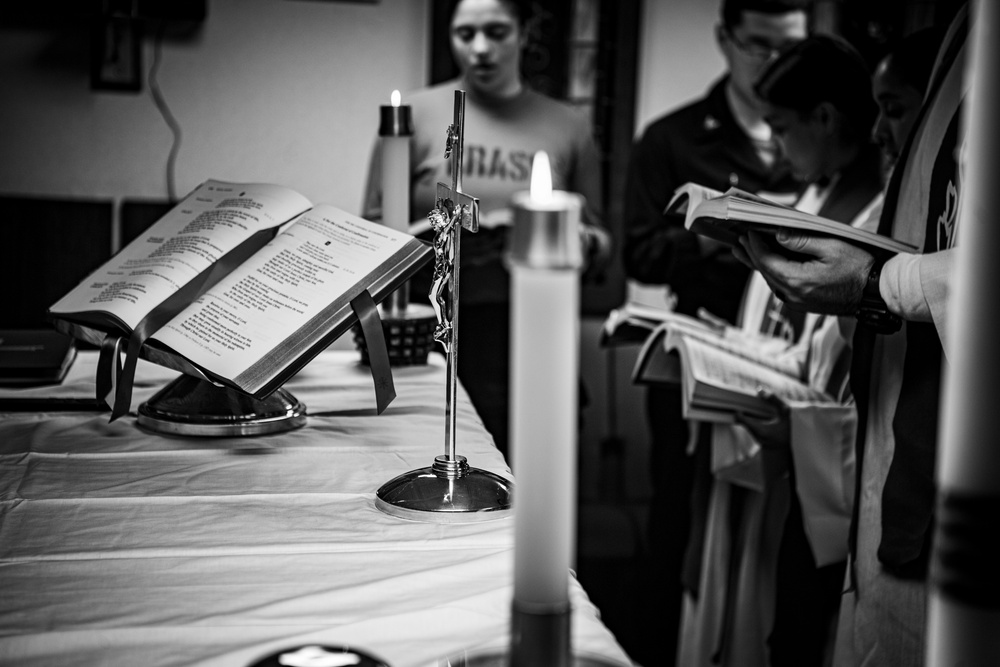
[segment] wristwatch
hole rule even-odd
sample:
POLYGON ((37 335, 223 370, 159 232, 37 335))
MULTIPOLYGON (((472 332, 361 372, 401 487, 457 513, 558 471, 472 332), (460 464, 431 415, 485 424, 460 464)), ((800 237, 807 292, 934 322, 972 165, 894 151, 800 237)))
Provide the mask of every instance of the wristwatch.
POLYGON ((900 330, 902 322, 901 318, 889 310, 881 295, 879 287, 881 271, 884 261, 877 259, 869 272, 858 309, 855 315, 858 321, 866 325, 878 334, 891 334, 900 330))

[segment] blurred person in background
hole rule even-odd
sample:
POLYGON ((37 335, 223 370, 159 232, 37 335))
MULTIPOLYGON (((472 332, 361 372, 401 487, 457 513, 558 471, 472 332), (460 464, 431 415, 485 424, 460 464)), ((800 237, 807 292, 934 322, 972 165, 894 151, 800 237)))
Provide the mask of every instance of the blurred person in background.
MULTIPOLYGON (((687 596, 678 664, 789 667, 818 667, 829 663, 845 568, 853 498, 856 411, 848 384, 853 320, 790 311, 759 275, 754 273, 743 301, 739 324, 745 334, 779 338, 786 346, 771 355, 782 358, 823 400, 784 401, 771 394, 774 416, 762 419, 737 414, 738 425, 715 424, 712 428, 713 480, 698 598, 687 596)), ((877 109, 872 96, 870 71, 857 51, 843 39, 828 35, 815 35, 788 48, 764 70, 755 88, 765 105, 765 116, 795 175, 808 185, 795 205, 800 210, 857 227, 869 226, 881 204, 883 180, 880 152, 870 139, 877 109)))
MULTIPOLYGON (((781 49, 808 36, 809 0, 723 0, 713 36, 726 64, 726 70, 704 96, 650 123, 632 148, 624 200, 623 263, 628 277, 640 283, 669 286, 679 312, 694 316, 701 309, 734 323, 749 273, 727 249, 685 230, 682 219, 664 218, 663 211, 676 189, 688 181, 723 191, 733 186, 792 204, 801 187, 781 157, 752 86, 761 71, 781 49)), ((692 455, 687 444, 697 438, 697 427, 682 418, 679 389, 667 386, 651 386, 646 389, 646 414, 650 434, 652 497, 647 531, 653 566, 645 603, 651 631, 665 632, 663 652, 667 664, 672 664, 684 586, 696 589, 700 536, 693 536, 690 542, 695 548, 686 555, 692 513, 702 517, 707 500, 707 440, 704 434, 692 455), (696 468, 703 469, 703 484, 695 484, 696 468), (685 568, 692 576, 683 578, 685 568)))
MULTIPOLYGON (((451 50, 461 73, 458 79, 404 95, 403 102, 411 107, 414 130, 411 155, 411 216, 426 228, 426 214, 435 208, 437 182, 451 184, 450 163, 444 156, 446 132, 454 117, 454 90, 466 91, 463 191, 480 200, 480 230, 461 234, 461 278, 458 377, 500 451, 508 455, 510 278, 502 259, 513 215, 509 203, 514 192, 529 190, 532 161, 536 151, 546 151, 552 167, 552 188, 578 193, 585 198, 581 231, 588 271, 595 272, 610 260, 611 238, 602 221, 601 162, 591 123, 579 110, 533 90, 522 75, 521 60, 536 21, 535 3, 525 0, 460 0, 453 5, 450 24, 451 50)), ((373 152, 362 215, 371 220, 381 220, 380 153, 373 152)), ((411 299, 417 300, 430 291, 432 267, 428 267, 411 281, 411 299)), ((538 323, 540 333, 544 331, 544 322, 538 323)))

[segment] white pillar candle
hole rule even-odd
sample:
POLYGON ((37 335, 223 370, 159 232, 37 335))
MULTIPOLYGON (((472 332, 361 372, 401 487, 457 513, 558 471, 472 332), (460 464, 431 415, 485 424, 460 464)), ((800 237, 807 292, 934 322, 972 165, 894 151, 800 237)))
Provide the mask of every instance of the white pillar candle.
MULTIPOLYGON (((390 97, 390 106, 380 106, 381 189, 382 223, 397 231, 408 232, 410 223, 410 139, 413 133, 410 106, 401 106, 401 96, 398 90, 393 90, 390 97)), ((409 282, 402 285, 387 298, 384 305, 389 316, 400 317, 406 312, 409 301, 409 282)))
POLYGON ((411 110, 410 106, 401 106, 401 97, 398 90, 394 90, 391 95, 391 106, 380 106, 381 175, 382 191, 382 223, 397 231, 408 231, 410 220, 410 139, 412 135, 411 110))
POLYGON ((582 262, 579 231, 582 198, 576 194, 552 190, 548 158, 544 152, 535 155, 530 192, 518 192, 512 200, 514 218, 509 255, 512 285, 511 402, 512 463, 516 486, 513 503, 515 520, 514 605, 533 613, 559 613, 568 611, 568 583, 574 548, 575 528, 579 336, 579 272, 582 262))

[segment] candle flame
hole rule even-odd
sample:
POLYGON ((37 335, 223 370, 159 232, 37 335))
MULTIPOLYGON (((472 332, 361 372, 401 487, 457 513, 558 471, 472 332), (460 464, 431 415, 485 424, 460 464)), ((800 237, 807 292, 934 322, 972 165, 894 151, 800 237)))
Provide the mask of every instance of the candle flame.
POLYGON ((530 199, 540 202, 546 202, 552 199, 552 179, 549 159, 546 151, 537 151, 534 156, 532 166, 530 186, 530 199))
POLYGON ((401 103, 401 95, 399 90, 393 90, 390 97, 391 105, 393 107, 399 107, 401 103))

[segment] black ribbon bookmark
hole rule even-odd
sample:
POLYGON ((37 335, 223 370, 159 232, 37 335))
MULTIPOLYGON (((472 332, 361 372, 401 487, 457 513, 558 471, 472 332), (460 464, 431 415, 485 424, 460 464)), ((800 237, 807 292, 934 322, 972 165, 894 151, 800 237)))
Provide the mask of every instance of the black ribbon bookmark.
POLYGON ((96 381, 95 382, 96 394, 95 398, 101 404, 105 404, 110 408, 114 407, 117 388, 122 373, 121 352, 123 341, 122 337, 108 334, 103 340, 100 347, 96 381))
POLYGON ((391 369, 382 324, 375 303, 368 290, 364 290, 350 302, 353 309, 359 320, 369 356, 369 364, 375 389, 377 413, 381 414, 396 396, 391 369))

